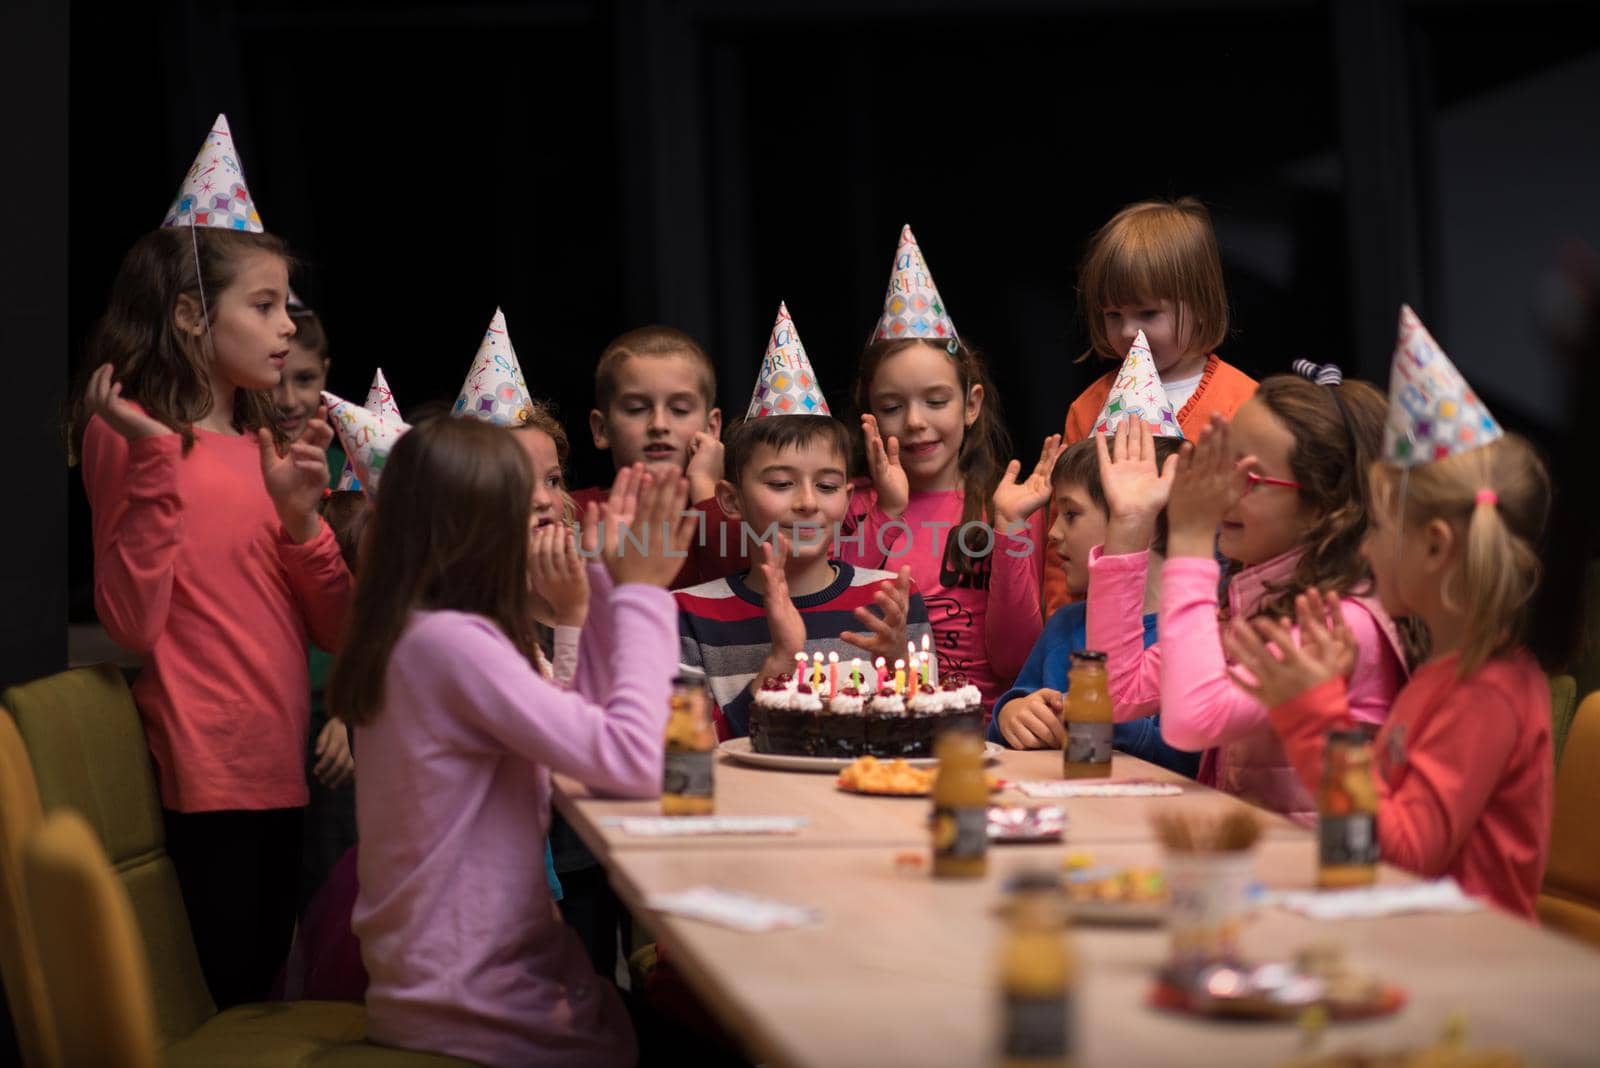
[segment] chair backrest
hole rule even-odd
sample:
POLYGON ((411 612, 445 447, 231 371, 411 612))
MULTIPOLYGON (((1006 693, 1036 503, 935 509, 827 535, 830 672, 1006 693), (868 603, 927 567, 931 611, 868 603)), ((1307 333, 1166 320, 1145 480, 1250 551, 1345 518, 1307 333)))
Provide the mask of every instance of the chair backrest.
POLYGON ((165 834, 157 785, 140 718, 121 672, 109 665, 75 669, 6 690, 0 700, 14 715, 38 784, 38 796, 46 813, 61 805, 77 810, 95 831, 129 897, 148 952, 159 1033, 164 1044, 188 1035, 217 1012, 204 980, 175 871, 165 849, 165 834))
POLYGON ((1551 701, 1551 717, 1552 747, 1555 764, 1559 768, 1568 734, 1578 703, 1577 681, 1570 675, 1558 675, 1548 677, 1551 701))
POLYGON ((24 1064, 52 1067, 61 1063, 39 959, 36 933, 23 890, 22 867, 23 849, 43 820, 35 779, 21 738, 9 715, 0 709, 0 971, 24 1064))
POLYGON ((156 1068, 158 1061, 154 1010, 146 961, 128 895, 113 871, 89 824, 75 812, 57 809, 48 816, 24 849, 24 879, 29 905, 39 933, 40 959, 64 1062, 70 1065, 113 1064, 139 1068, 156 1068))
POLYGON ((1590 694, 1580 705, 1568 733, 1565 751, 1556 778, 1554 814, 1550 851, 1538 912, 1545 923, 1600 942, 1600 692, 1590 694))

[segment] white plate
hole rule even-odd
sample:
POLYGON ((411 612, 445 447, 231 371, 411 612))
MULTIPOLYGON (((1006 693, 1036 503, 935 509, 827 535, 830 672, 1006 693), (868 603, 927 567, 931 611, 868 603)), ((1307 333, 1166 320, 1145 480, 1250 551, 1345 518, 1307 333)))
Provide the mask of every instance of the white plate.
MULTIPOLYGON (((780 770, 815 772, 839 771, 854 763, 855 758, 835 758, 756 753, 752 750, 748 736, 723 741, 717 749, 734 761, 752 766, 780 770)), ((992 763, 998 760, 998 755, 1006 750, 994 742, 985 742, 985 761, 992 763)), ((937 768, 937 758, 924 758, 906 759, 909 765, 921 768, 937 768)), ((879 758, 889 760, 894 758, 879 758)))

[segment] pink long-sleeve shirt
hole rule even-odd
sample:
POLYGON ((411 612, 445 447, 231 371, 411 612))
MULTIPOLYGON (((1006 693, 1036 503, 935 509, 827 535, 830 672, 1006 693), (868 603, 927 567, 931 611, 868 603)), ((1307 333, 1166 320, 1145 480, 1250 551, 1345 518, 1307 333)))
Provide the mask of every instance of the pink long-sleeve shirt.
MULTIPOLYGON (((953 672, 964 674, 978 687, 988 707, 1010 687, 1042 629, 1038 593, 1046 547, 1043 510, 1036 512, 1024 530, 1011 534, 994 533, 988 573, 966 578, 944 568, 943 556, 947 543, 960 529, 964 494, 959 490, 911 493, 904 513, 896 521, 878 506, 876 488, 869 483, 855 486, 837 555, 854 565, 896 571, 909 564, 912 579, 924 600, 932 627, 941 677, 953 672)), ((986 532, 973 528, 966 543, 977 553, 990 543, 986 532)))
POLYGON ((360 891, 352 918, 370 980, 367 995, 369 1036, 380 1043, 459 1056, 490 1066, 627 1065, 637 1056, 626 1010, 609 983, 595 974, 582 945, 557 914, 545 876, 543 842, 548 831, 551 770, 571 775, 605 796, 650 797, 660 791, 671 680, 677 669, 675 603, 666 591, 634 584, 612 589, 602 567, 590 566, 591 605, 572 691, 545 679, 487 618, 454 611, 415 612, 389 659, 383 705, 371 722, 356 729, 360 891))
MULTIPOLYGON (((1089 646, 1107 653, 1108 690, 1118 722, 1160 712, 1163 739, 1182 750, 1205 750, 1198 780, 1310 825, 1316 816, 1314 797, 1295 772, 1272 728, 1266 707, 1238 688, 1227 675, 1234 667, 1222 647, 1218 597, 1220 569, 1215 559, 1188 557, 1169 558, 1162 568, 1157 642, 1145 649, 1142 620, 1148 552, 1107 555, 1098 547, 1090 553, 1087 628, 1089 646)), ((1342 613, 1358 645, 1358 655, 1349 690, 1351 717, 1360 722, 1382 724, 1405 677, 1403 650, 1391 619, 1373 599, 1349 596, 1341 601, 1342 613)), ((1248 619, 1257 612, 1273 587, 1291 580, 1300 549, 1234 574, 1228 588, 1229 618, 1248 619)))
POLYGON ((198 430, 187 456, 176 433, 128 441, 96 415, 85 429, 82 468, 93 524, 95 604, 100 621, 116 644, 143 655, 144 667, 132 690, 157 767, 163 806, 183 812, 296 807, 307 804, 305 757, 309 716, 308 637, 324 649, 337 650, 352 581, 327 524, 307 543, 295 544, 284 531, 262 479, 257 438, 198 430))
MULTIPOLYGON (((1374 742, 1379 802, 1377 829, 1382 859, 1426 877, 1453 876, 1468 893, 1487 898, 1503 908, 1532 919, 1548 855, 1553 805, 1553 767, 1548 685, 1535 660, 1523 650, 1489 660, 1465 679, 1457 679, 1458 656, 1452 654, 1422 666, 1402 690, 1374 742)), ((1350 711, 1344 680, 1331 680, 1270 711, 1271 720, 1308 789, 1320 780, 1327 731, 1344 723, 1350 711)))

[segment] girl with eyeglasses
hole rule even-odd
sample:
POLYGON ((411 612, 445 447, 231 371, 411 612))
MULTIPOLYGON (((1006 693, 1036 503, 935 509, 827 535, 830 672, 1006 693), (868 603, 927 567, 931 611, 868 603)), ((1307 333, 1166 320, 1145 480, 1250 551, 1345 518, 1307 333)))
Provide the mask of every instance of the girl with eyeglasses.
POLYGON ((1262 703, 1232 683, 1239 670, 1223 650, 1222 627, 1225 620, 1292 616, 1295 596, 1310 589, 1334 590, 1359 652, 1349 691, 1350 716, 1358 723, 1381 724, 1407 674, 1406 644, 1377 599, 1359 547, 1368 525, 1366 473, 1380 446, 1386 409, 1382 395, 1366 382, 1344 382, 1334 369, 1307 366, 1301 374, 1268 377, 1229 422, 1216 415, 1198 439, 1158 469, 1144 432, 1127 420, 1101 458, 1109 517, 1105 544, 1089 558, 1088 646, 1107 652, 1110 693, 1118 722, 1160 712, 1163 739, 1182 750, 1204 750, 1198 780, 1311 825, 1315 819, 1315 801, 1290 764, 1262 703), (1168 555, 1160 580, 1157 642, 1145 650, 1140 622, 1151 530, 1163 506, 1169 519, 1168 555), (1238 564, 1222 604, 1218 555, 1238 564))

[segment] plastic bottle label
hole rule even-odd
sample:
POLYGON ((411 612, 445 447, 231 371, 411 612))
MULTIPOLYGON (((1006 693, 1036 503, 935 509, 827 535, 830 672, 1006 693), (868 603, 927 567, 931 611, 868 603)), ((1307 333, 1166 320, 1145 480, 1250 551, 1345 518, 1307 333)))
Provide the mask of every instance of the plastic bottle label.
POLYGON ((1065 761, 1070 763, 1101 764, 1109 763, 1112 759, 1113 724, 1109 722, 1076 722, 1070 721, 1066 724, 1067 736, 1065 761))
POLYGON ((987 810, 982 807, 967 807, 961 808, 935 807, 935 853, 940 856, 956 859, 973 859, 985 856, 988 843, 987 830, 987 810))
POLYGON ((1320 864, 1325 867, 1364 866, 1377 864, 1380 858, 1374 813, 1353 813, 1339 816, 1322 816, 1319 822, 1320 864))
POLYGON ((1004 1055, 1009 1058, 1036 1060, 1065 1059, 1071 1046, 1069 1031, 1070 1021, 1068 994, 1054 997, 1041 998, 1007 995, 1004 1005, 1004 1055))
POLYGON ((665 754, 663 794, 692 797, 713 797, 713 753, 709 751, 668 750, 665 754))

